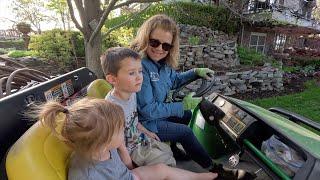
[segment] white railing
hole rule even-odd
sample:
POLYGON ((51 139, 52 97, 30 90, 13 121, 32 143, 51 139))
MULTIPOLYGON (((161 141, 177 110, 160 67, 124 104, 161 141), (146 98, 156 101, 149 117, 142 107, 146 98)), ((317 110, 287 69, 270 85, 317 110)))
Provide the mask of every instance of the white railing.
POLYGON ((22 34, 16 30, 14 29, 8 29, 6 30, 0 30, 0 40, 11 40, 20 39, 22 36, 22 34))

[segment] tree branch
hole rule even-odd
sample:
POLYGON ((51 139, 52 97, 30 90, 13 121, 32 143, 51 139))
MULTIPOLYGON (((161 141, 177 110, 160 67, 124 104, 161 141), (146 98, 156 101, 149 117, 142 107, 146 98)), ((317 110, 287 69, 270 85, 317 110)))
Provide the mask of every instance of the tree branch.
MULTIPOLYGON (((117 5, 115 5, 118 0, 111 0, 111 1, 107 7, 104 11, 102 17, 101 17, 97 26, 91 36, 90 35, 89 43, 92 43, 93 40, 97 34, 101 29, 104 23, 104 22, 111 11, 118 8, 134 3, 138 2, 140 3, 144 3, 157 2, 162 0, 129 0, 123 3, 121 3, 117 5)), ((111 32, 111 31, 120 27, 124 25, 131 20, 129 19, 130 20, 126 20, 125 23, 121 23, 118 27, 118 25, 110 29, 113 29, 109 32, 108 30, 107 34, 111 32)), ((146 9, 145 7, 144 11, 146 9)), ((139 14, 141 13, 136 13, 139 14)))
POLYGON ((241 21, 243 20, 241 19, 245 19, 249 21, 249 23, 253 20, 251 19, 246 17, 241 13, 237 12, 236 10, 229 6, 229 4, 223 1, 221 1, 224 7, 226 7, 228 9, 234 14, 240 17, 241 21))
POLYGON ((128 19, 117 25, 109 29, 108 30, 105 35, 106 35, 110 34, 113 30, 117 29, 125 25, 129 22, 131 21, 139 15, 141 14, 152 5, 150 3, 148 6, 139 12, 137 13, 132 13, 130 17, 128 17, 128 19))
POLYGON ((129 0, 123 3, 121 3, 113 7, 113 9, 115 9, 120 8, 120 7, 129 5, 133 3, 147 3, 158 2, 162 0, 129 0))
POLYGON ((97 34, 101 29, 107 17, 111 11, 118 0, 111 0, 111 1, 107 7, 106 10, 105 8, 101 17, 97 26, 94 31, 91 35, 89 41, 89 42, 91 45, 93 40, 97 34))
POLYGON ((82 24, 83 27, 86 28, 83 26, 87 26, 84 24, 87 23, 86 16, 85 17, 86 13, 84 9, 82 0, 74 0, 76 6, 79 12, 79 14, 82 24))
POLYGON ((84 31, 84 30, 80 25, 76 19, 74 14, 73 7, 71 1, 72 0, 67 0, 67 3, 68 5, 71 18, 75 25, 77 29, 78 29, 84 34, 85 34, 84 31))

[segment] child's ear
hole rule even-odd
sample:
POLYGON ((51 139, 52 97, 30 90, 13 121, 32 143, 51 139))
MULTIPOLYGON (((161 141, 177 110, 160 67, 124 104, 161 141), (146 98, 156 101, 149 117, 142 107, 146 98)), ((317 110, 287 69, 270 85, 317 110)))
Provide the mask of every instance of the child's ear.
POLYGON ((113 85, 114 86, 116 82, 116 77, 113 75, 110 74, 106 75, 106 81, 113 85))

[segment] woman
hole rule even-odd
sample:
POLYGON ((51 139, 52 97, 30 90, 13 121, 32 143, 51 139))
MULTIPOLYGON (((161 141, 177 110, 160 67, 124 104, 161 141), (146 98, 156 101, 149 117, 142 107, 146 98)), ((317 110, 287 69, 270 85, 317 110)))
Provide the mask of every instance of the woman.
POLYGON ((140 28, 131 47, 143 54, 142 64, 143 68, 143 82, 141 91, 137 93, 137 97, 139 117, 139 121, 149 130, 157 134, 161 141, 170 141, 172 150, 176 158, 179 154, 181 158, 181 153, 176 146, 176 142, 179 142, 190 157, 204 168, 210 169, 213 166, 211 158, 198 141, 192 131, 187 125, 192 117, 191 109, 195 108, 202 99, 188 96, 181 102, 173 102, 167 103, 165 102, 170 90, 175 89, 180 87, 190 80, 194 80, 200 77, 209 79, 209 75, 213 75, 213 71, 207 68, 196 68, 183 73, 179 73, 174 70, 178 63, 179 49, 179 31, 177 25, 172 19, 165 15, 155 15, 147 20, 140 28))

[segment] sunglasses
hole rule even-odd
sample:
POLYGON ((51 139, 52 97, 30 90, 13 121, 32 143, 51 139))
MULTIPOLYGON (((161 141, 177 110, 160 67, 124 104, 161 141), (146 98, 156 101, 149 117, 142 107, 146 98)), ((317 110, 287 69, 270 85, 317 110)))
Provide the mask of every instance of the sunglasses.
POLYGON ((168 43, 161 43, 159 40, 155 39, 150 39, 149 41, 149 45, 154 48, 156 48, 160 46, 161 45, 162 45, 162 49, 165 51, 168 51, 174 46, 168 43))

